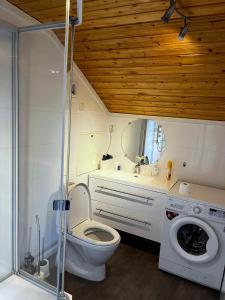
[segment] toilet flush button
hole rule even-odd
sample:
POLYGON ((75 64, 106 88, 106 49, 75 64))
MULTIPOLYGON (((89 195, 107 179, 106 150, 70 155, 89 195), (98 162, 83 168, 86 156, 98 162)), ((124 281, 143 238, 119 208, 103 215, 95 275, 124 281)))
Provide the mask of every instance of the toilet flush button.
POLYGON ((200 214, 202 210, 201 207, 197 206, 193 207, 193 212, 196 214, 200 214))

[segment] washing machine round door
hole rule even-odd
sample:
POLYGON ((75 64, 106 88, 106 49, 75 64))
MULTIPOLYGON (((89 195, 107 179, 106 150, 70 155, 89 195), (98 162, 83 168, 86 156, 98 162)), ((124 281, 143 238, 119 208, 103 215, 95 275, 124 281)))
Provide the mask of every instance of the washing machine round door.
POLYGON ((170 229, 170 239, 173 246, 178 255, 190 262, 199 263, 205 263, 210 261, 216 256, 218 252, 219 244, 217 236, 215 232, 208 224, 201 220, 193 217, 184 217, 174 221, 170 229))

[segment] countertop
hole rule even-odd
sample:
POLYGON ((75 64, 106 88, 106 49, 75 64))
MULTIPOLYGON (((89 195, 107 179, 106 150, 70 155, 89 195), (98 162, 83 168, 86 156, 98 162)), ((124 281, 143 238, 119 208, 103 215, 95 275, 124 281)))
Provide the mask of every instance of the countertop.
POLYGON ((104 170, 96 170, 98 171, 91 172, 89 176, 92 177, 108 180, 112 180, 119 183, 129 185, 133 184, 132 185, 133 187, 137 187, 156 191, 163 193, 168 193, 168 192, 175 183, 175 182, 177 182, 172 180, 168 182, 166 179, 159 176, 149 177, 151 176, 145 176, 138 174, 130 173, 122 171, 104 170))
POLYGON ((167 194, 174 197, 182 199, 191 201, 195 201, 206 202, 215 206, 225 208, 225 190, 202 185, 194 184, 190 183, 190 190, 188 195, 183 195, 179 193, 180 181, 176 182, 176 180, 167 181, 166 179, 159 176, 153 176, 153 177, 130 173, 122 171, 106 170, 96 170, 98 171, 91 172, 89 176, 105 180, 112 180, 121 184, 132 185, 132 187, 137 187, 167 194))
POLYGON ((189 194, 187 195, 183 195, 179 193, 179 186, 181 182, 179 180, 171 189, 168 194, 171 196, 175 196, 176 198, 185 199, 183 200, 197 201, 206 202, 210 204, 224 208, 225 206, 225 190, 202 185, 192 184, 190 182, 190 187, 189 194))

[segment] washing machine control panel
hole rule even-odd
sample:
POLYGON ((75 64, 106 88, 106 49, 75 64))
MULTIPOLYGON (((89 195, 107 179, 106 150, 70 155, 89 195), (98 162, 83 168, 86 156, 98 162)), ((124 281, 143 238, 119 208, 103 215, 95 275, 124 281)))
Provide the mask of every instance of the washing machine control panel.
POLYGON ((182 199, 177 198, 173 198, 169 197, 166 205, 166 210, 180 212, 184 212, 186 209, 187 201, 186 201, 182 199))
POLYGON ((200 215, 205 215, 206 213, 207 208, 204 206, 198 203, 190 203, 187 208, 187 213, 191 215, 202 216, 200 215))
POLYGON ((196 214, 200 214, 202 212, 202 208, 199 206, 194 206, 193 209, 193 213, 196 214))
POLYGON ((213 208, 207 205, 203 205, 198 203, 191 203, 188 210, 187 209, 188 214, 197 216, 199 217, 208 218, 212 220, 225 221, 225 210, 224 210, 217 208, 213 208))
POLYGON ((166 209, 171 212, 180 213, 198 217, 202 218, 216 221, 220 222, 225 223, 225 209, 222 209, 215 207, 210 206, 210 205, 197 202, 193 202, 189 200, 189 201, 177 198, 171 198, 173 197, 169 198, 166 207, 166 209))
POLYGON ((225 219, 225 211, 223 210, 218 209, 214 208, 209 208, 209 215, 215 217, 223 219, 225 219))

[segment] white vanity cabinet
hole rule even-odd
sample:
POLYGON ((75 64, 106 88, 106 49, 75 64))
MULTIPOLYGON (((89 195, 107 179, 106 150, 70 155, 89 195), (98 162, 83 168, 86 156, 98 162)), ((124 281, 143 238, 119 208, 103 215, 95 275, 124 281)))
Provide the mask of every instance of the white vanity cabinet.
POLYGON ((115 181, 112 179, 95 177, 93 174, 89 178, 89 185, 92 201, 92 215, 93 219, 117 229, 139 236, 158 242, 162 241, 161 240, 162 222, 166 199, 166 193, 155 191, 151 188, 134 187, 132 184, 115 181))

